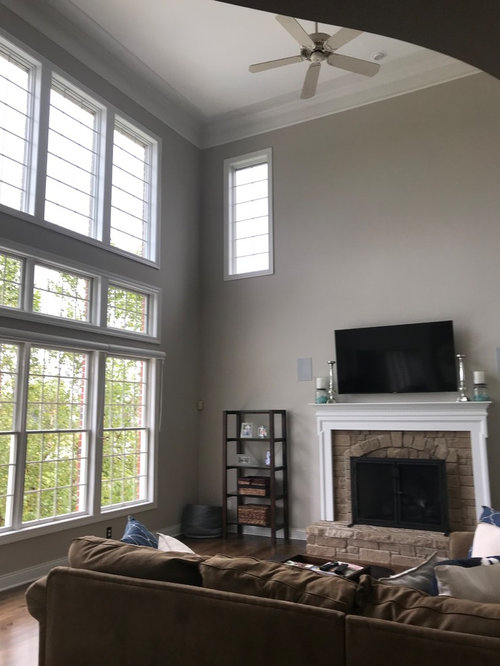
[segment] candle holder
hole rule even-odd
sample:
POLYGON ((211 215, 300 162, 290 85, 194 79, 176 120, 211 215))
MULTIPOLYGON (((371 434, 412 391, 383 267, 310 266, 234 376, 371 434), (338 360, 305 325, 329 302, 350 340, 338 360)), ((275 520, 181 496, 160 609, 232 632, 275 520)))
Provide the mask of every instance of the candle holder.
POLYGON ((459 394, 456 401, 459 402, 467 402, 470 400, 466 394, 466 389, 464 367, 464 361, 465 355, 457 354, 458 363, 459 383, 459 394))
POLYGON ((333 372, 333 367, 336 361, 328 361, 329 369, 329 380, 328 397, 327 404, 331 404, 336 403, 333 372))

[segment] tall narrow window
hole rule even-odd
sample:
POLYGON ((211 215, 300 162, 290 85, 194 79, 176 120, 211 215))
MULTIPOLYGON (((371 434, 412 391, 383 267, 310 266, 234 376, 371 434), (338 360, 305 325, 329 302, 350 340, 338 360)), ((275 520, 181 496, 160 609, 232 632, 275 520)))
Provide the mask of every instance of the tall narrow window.
POLYGON ((88 358, 86 354, 69 351, 37 347, 31 347, 29 367, 26 427, 27 435, 23 511, 23 523, 51 519, 85 511, 88 470, 88 441, 86 425, 87 406, 88 358))
POLYGON ((46 266, 37 264, 34 268, 33 291, 33 311, 77 321, 88 322, 90 317, 91 280, 89 278, 46 266))
POLYGON ((0 306, 5 306, 15 308, 20 308, 22 295, 22 283, 23 261, 10 255, 0 253, 0 306))
POLYGON ((13 52, 0 45, 0 203, 20 211, 27 211, 29 161, 33 106, 32 102, 33 90, 33 67, 26 63, 13 52))
POLYGON ((96 211, 98 151, 99 112, 84 95, 58 80, 54 80, 51 87, 47 165, 45 219, 70 230, 92 237, 96 237, 96 211))
POLYGON ((17 345, 5 343, 0 343, 0 528, 11 526, 13 517, 13 504, 17 433, 15 431, 19 350, 17 345))
POLYGON ((102 507, 115 506, 148 499, 149 444, 148 439, 146 400, 148 363, 144 360, 120 357, 108 357, 106 361, 105 380, 102 479, 102 494, 101 503, 102 507))
POLYGON ((271 149, 225 161, 224 168, 225 173, 226 253, 226 261, 225 278, 230 279, 273 273, 272 221, 271 149))
POLYGON ((111 245, 141 257, 148 257, 151 253, 152 191, 152 165, 155 143, 125 123, 117 120, 114 130, 110 239, 111 245))

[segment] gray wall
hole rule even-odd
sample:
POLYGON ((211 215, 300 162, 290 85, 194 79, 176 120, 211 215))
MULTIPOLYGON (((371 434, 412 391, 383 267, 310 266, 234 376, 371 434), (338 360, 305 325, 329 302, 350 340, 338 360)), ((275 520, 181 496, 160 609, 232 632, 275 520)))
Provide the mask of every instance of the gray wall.
MULTIPOLYGON (((48 40, 4 9, 0 7, 0 24, 5 28, 51 60, 160 137, 163 143, 161 243, 161 267, 157 269, 59 234, 14 217, 0 214, 0 243, 11 240, 101 269, 154 285, 162 288, 160 349, 165 352, 162 416, 163 429, 159 436, 158 508, 138 515, 152 530, 179 524, 183 505, 197 500, 197 472, 198 414, 196 410, 199 345, 199 244, 198 239, 200 175, 200 151, 48 40)), ((72 538, 82 534, 104 535, 106 526, 111 525, 117 538, 121 536, 125 522, 124 517, 117 519, 106 518, 96 523, 0 546, 0 575, 63 557, 72 538)), ((9 326, 9 320, 0 318, 0 326, 9 326)), ((44 332, 57 333, 56 329, 43 327, 44 332)))
MULTIPOLYGON (((291 419, 291 527, 300 530, 319 518, 318 457, 314 415, 314 383, 297 381, 296 359, 312 356, 314 375, 328 375, 327 361, 333 356, 333 330, 338 328, 444 319, 454 320, 457 350, 467 355, 466 366, 469 378, 474 368, 486 371, 492 399, 500 399, 500 384, 496 366, 496 347, 500 345, 500 311, 497 305, 500 282, 498 254, 500 240, 499 209, 499 143, 500 85, 494 78, 482 74, 208 150, 203 154, 202 287, 202 396, 206 402, 201 424, 199 473, 200 498, 207 502, 221 502, 221 413, 222 409, 287 408, 291 419), (275 275, 223 282, 223 248, 222 159, 267 147, 273 147, 275 258, 275 275)), ((500 507, 500 418, 495 404, 490 411, 490 471, 494 503, 500 507)))

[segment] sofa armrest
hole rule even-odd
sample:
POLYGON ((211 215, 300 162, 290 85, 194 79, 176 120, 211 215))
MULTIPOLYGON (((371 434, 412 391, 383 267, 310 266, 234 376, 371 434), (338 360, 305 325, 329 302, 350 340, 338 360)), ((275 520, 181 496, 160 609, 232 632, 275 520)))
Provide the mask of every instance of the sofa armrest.
POLYGON ((474 532, 456 531, 450 533, 449 542, 449 555, 450 559, 462 559, 467 557, 473 541, 474 532))
POLYGON ((47 576, 45 576, 33 582, 27 589, 25 595, 28 611, 36 620, 40 622, 45 618, 46 606, 47 582, 47 576))

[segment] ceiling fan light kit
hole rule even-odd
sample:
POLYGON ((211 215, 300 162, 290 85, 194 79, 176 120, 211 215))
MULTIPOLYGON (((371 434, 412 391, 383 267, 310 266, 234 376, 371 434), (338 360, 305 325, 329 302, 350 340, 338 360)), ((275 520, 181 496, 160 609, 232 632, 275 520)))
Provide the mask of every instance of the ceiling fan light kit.
MULTIPOLYGON (((333 36, 318 31, 318 23, 315 24, 315 32, 308 34, 302 27, 295 18, 279 15, 275 18, 301 46, 299 55, 249 65, 249 72, 256 73, 304 61, 310 62, 305 78, 300 97, 306 99, 313 97, 316 93, 321 64, 325 62, 329 65, 354 73, 372 77, 380 70, 380 65, 376 62, 356 58, 336 53, 337 50, 360 35, 360 31, 347 28, 340 28, 333 36)), ((374 60, 379 60, 386 54, 378 51, 374 60)))

